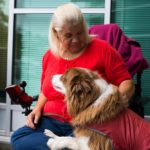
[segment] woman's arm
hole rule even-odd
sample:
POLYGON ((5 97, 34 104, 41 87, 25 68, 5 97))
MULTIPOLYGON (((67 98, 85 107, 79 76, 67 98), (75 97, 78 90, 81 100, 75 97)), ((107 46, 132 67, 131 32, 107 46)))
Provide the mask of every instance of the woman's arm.
POLYGON ((135 90, 135 88, 133 80, 123 80, 125 81, 121 82, 121 85, 120 83, 118 90, 119 88, 120 95, 123 100, 125 100, 129 101, 133 95, 135 90))
POLYGON ((36 109, 37 110, 42 111, 43 108, 47 100, 47 98, 45 97, 43 93, 40 93, 38 100, 34 108, 34 111, 36 109))
POLYGON ((43 108, 47 100, 43 93, 40 93, 38 100, 35 106, 32 111, 27 117, 26 121, 26 125, 30 127, 31 128, 35 129, 37 127, 35 125, 37 124, 41 116, 43 108))

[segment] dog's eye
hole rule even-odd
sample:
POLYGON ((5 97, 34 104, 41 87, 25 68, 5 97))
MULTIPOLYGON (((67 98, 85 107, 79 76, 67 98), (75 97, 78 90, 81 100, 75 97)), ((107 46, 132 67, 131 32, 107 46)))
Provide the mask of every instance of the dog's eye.
POLYGON ((66 82, 66 79, 64 75, 63 74, 60 78, 60 79, 62 82, 66 82))

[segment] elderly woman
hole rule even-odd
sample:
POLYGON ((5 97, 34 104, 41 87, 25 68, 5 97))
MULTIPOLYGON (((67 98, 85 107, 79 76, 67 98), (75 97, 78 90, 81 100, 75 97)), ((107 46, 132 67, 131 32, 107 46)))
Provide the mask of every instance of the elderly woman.
POLYGON ((11 139, 12 147, 16 150, 47 150, 49 149, 46 144, 48 139, 43 133, 46 128, 52 131, 57 135, 62 136, 67 136, 72 134, 72 128, 70 124, 71 117, 67 112, 66 106, 64 102, 64 95, 54 90, 51 83, 51 77, 56 74, 63 74, 66 69, 73 67, 81 67, 90 69, 98 72, 102 76, 109 82, 113 84, 117 85, 120 92, 120 96, 125 99, 130 99, 134 91, 134 85, 130 75, 121 57, 115 49, 114 49, 104 41, 95 38, 91 38, 88 34, 88 32, 84 18, 79 7, 71 3, 67 3, 57 8, 53 16, 50 24, 49 35, 50 48, 45 54, 43 58, 42 65, 41 90, 37 103, 32 112, 28 116, 26 122, 26 126, 19 129, 13 134, 11 139))

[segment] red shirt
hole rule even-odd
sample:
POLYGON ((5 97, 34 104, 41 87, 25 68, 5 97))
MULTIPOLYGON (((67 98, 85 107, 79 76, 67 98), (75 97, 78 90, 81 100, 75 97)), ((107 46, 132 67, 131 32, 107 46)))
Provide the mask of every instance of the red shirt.
POLYGON ((129 109, 127 109, 121 113, 115 118, 107 122, 100 124, 91 124, 86 127, 90 129, 100 133, 106 135, 111 138, 113 143, 114 147, 115 150, 150 150, 150 123, 142 118, 138 115, 129 109))
POLYGON ((43 58, 42 67, 41 89, 41 90, 48 100, 45 105, 43 111, 45 113, 49 113, 56 114, 63 117, 67 122, 71 119, 67 112, 66 106, 64 102, 64 95, 57 91, 53 89, 51 82, 51 77, 56 74, 63 74, 68 68, 77 67, 81 67, 90 69, 94 71, 96 71, 109 82, 113 84, 118 85, 124 80, 129 79, 131 79, 131 77, 127 70, 127 68, 118 52, 109 45, 106 42, 99 39, 93 39, 89 44, 83 53, 78 57, 72 60, 64 60, 63 58, 59 58, 53 55, 51 51, 49 50, 46 52, 43 58))

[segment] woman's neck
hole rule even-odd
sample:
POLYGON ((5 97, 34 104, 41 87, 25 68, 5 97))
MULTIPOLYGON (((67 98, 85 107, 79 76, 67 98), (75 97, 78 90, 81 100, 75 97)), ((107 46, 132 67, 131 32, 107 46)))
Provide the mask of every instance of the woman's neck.
POLYGON ((79 50, 75 52, 74 52, 67 50, 60 50, 59 52, 59 56, 64 59, 67 60, 72 60, 80 56, 81 54, 82 56, 82 54, 85 50, 87 46, 87 45, 83 47, 79 50))

